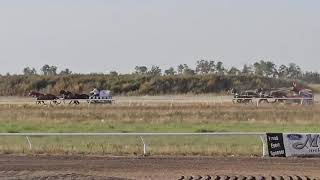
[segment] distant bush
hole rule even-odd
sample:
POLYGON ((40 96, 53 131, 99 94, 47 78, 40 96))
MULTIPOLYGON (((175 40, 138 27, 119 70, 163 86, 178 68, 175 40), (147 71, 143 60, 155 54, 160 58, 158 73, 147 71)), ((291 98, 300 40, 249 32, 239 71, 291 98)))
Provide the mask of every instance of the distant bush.
POLYGON ((286 80, 250 75, 219 75, 215 74, 193 75, 185 75, 181 74, 177 75, 166 75, 160 76, 131 74, 123 75, 83 74, 73 74, 71 75, 53 75, 49 76, 39 75, 12 75, 0 76, 0 95, 5 96, 23 96, 32 90, 40 91, 46 93, 58 94, 62 89, 71 91, 77 93, 87 93, 94 88, 109 89, 116 95, 145 95, 174 94, 178 94, 193 93, 197 94, 202 93, 215 93, 224 92, 233 87, 241 89, 255 89, 261 87, 265 88, 288 87, 292 83, 286 80))

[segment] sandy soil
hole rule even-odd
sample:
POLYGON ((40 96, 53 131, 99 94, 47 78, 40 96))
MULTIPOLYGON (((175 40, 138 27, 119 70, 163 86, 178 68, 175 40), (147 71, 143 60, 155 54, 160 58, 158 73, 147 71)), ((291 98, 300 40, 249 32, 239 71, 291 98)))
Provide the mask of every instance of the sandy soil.
POLYGON ((81 156, 28 156, 6 155, 0 155, 0 179, 178 179, 183 176, 227 175, 260 176, 282 176, 287 175, 291 176, 296 175, 305 177, 306 176, 314 178, 320 177, 320 163, 319 159, 282 159, 260 158, 216 157, 133 157, 103 157, 81 156))

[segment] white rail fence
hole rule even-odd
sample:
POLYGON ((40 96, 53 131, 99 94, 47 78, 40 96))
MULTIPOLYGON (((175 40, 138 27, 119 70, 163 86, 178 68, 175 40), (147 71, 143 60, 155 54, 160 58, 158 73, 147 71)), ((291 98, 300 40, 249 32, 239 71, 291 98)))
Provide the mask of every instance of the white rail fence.
POLYGON ((259 138, 259 136, 262 143, 263 149, 262 155, 265 156, 267 155, 266 133, 260 132, 213 132, 211 133, 0 133, 0 137, 11 136, 17 136, 26 137, 27 141, 29 145, 29 148, 31 151, 32 147, 31 137, 50 136, 123 136, 133 136, 140 137, 143 147, 143 155, 147 155, 148 153, 148 146, 143 137, 154 136, 216 136, 214 137, 221 136, 251 136, 259 138))

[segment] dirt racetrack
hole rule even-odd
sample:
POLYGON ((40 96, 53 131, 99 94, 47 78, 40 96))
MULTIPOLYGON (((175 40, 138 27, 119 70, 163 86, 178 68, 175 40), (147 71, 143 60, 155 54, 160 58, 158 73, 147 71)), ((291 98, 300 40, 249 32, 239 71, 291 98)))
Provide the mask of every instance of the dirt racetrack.
POLYGON ((287 175, 291 176, 296 175, 303 177, 308 176, 311 180, 320 176, 320 159, 277 159, 265 158, 211 157, 119 157, 109 157, 75 156, 46 156, 48 155, 34 156, 0 155, 0 179, 178 179, 183 176, 194 176, 199 175, 203 176, 207 175, 252 176, 283 176, 287 175))

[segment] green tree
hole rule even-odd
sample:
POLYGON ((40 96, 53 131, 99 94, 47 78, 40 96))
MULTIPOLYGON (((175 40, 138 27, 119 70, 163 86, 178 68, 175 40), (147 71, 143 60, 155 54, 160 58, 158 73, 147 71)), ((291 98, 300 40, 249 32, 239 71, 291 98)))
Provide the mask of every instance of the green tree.
POLYGON ((196 73, 204 74, 213 73, 215 70, 215 63, 214 61, 200 60, 198 61, 197 62, 196 69, 196 73))
POLYGON ((110 71, 109 75, 110 74, 112 76, 118 76, 119 75, 117 71, 110 71))
POLYGON ((224 67, 222 62, 220 61, 219 60, 215 66, 216 71, 219 75, 223 75, 226 69, 224 67))
POLYGON ((295 78, 299 78, 302 74, 301 68, 297 65, 294 63, 290 63, 288 69, 288 77, 293 79, 295 78))
POLYGON ((146 66, 136 66, 135 69, 135 73, 138 74, 142 75, 147 73, 148 69, 146 66))
POLYGON ((71 72, 67 67, 66 69, 61 71, 60 74, 61 75, 68 75, 72 74, 72 70, 71 72))
POLYGON ((252 67, 251 67, 246 64, 245 64, 242 69, 242 74, 247 75, 252 74, 252 67))
POLYGON ((276 67, 274 63, 270 61, 264 61, 262 60, 259 62, 254 63, 254 71, 256 75, 263 76, 272 77, 276 77, 277 73, 276 67))
POLYGON ((36 75, 37 73, 35 69, 36 68, 33 68, 27 67, 23 69, 23 74, 26 75, 36 75))
POLYGON ((50 66, 46 64, 47 65, 45 65, 41 68, 42 74, 47 76, 48 75, 57 75, 57 67, 55 66, 50 66))
POLYGON ((178 64, 177 70, 178 74, 182 74, 184 70, 184 65, 180 64, 179 66, 178 64))
POLYGON ((232 67, 228 72, 229 75, 238 75, 242 72, 240 70, 235 67, 232 67))
POLYGON ((255 75, 263 76, 264 74, 262 73, 264 73, 262 65, 258 62, 256 62, 253 64, 254 70, 255 75))
POLYGON ((178 74, 189 75, 194 75, 195 73, 195 71, 190 68, 189 67, 187 64, 180 64, 178 67, 178 74))
POLYGON ((288 72, 288 67, 286 65, 283 65, 279 66, 277 73, 278 71, 278 77, 281 78, 287 78, 289 73, 288 72))
POLYGON ((161 76, 161 72, 162 70, 157 66, 152 66, 151 69, 146 73, 153 76, 161 76))
POLYGON ((266 76, 271 77, 276 77, 278 73, 277 72, 276 66, 273 62, 269 61, 263 62, 264 64, 264 69, 266 76))
POLYGON ((176 74, 176 72, 173 67, 170 67, 170 68, 164 71, 164 74, 168 76, 171 76, 176 74))
POLYGON ((192 75, 195 75, 196 74, 195 71, 189 68, 188 68, 184 69, 184 70, 183 74, 186 75, 190 75, 188 76, 192 75))

